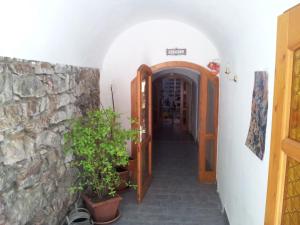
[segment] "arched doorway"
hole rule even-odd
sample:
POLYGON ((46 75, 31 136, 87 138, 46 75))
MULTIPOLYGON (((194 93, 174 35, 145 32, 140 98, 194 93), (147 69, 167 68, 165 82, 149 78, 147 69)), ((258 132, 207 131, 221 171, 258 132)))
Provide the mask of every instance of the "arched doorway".
POLYGON ((137 145, 132 145, 132 156, 137 159, 137 166, 136 175, 138 187, 138 201, 140 202, 145 194, 151 182, 152 174, 152 99, 152 74, 164 70, 174 68, 181 68, 196 71, 199 75, 198 112, 199 117, 198 122, 198 177, 200 182, 204 182, 211 183, 216 181, 217 140, 218 128, 218 113, 219 91, 219 80, 218 76, 205 68, 199 65, 190 62, 182 61, 169 61, 163 63, 157 64, 150 67, 146 65, 141 65, 138 70, 136 78, 132 81, 131 86, 132 100, 131 98, 132 113, 132 117, 137 119, 137 127, 140 131, 140 139, 137 145))

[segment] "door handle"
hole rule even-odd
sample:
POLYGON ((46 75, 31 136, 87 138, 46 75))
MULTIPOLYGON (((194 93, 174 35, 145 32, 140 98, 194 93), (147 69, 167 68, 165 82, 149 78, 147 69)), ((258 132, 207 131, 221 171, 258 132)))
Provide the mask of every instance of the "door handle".
POLYGON ((147 130, 143 129, 143 128, 140 124, 139 135, 139 141, 142 142, 142 135, 147 132, 145 131, 147 130))

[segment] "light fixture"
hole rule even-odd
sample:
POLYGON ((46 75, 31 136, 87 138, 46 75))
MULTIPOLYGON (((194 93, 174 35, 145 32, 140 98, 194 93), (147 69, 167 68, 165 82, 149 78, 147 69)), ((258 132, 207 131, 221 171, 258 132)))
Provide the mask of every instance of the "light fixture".
POLYGON ((224 73, 226 74, 227 78, 227 79, 232 81, 237 82, 238 77, 237 76, 237 75, 232 73, 228 65, 225 67, 224 73))

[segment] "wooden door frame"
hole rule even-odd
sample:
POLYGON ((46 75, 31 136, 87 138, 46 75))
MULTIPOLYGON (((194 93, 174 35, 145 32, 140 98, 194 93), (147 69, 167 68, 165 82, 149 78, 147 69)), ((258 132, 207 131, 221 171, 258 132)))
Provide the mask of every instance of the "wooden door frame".
MULTIPOLYGON (((268 186, 264 225, 277 225, 281 224, 281 219, 286 170, 287 154, 284 149, 288 145, 292 144, 282 141, 289 136, 289 124, 290 110, 293 60, 293 52, 295 49, 300 47, 299 39, 300 27, 292 23, 296 22, 295 17, 300 19, 300 5, 297 5, 278 17, 277 41, 276 50, 276 66, 274 86, 273 111, 272 122, 272 128, 271 143, 269 165, 268 186)), ((288 154, 293 155, 298 154, 296 158, 300 159, 299 151, 296 151, 288 154)), ((298 150, 299 143, 297 143, 298 147, 294 150, 298 150)))
MULTIPOLYGON (((152 71, 152 74, 156 73, 162 70, 177 68, 189 69, 195 71, 199 73, 199 86, 200 90, 198 93, 198 140, 204 140, 205 134, 201 131, 200 133, 199 125, 201 122, 203 127, 206 123, 206 116, 201 109, 204 105, 206 108, 206 102, 201 102, 201 96, 207 95, 207 86, 201 84, 204 84, 203 79, 212 79, 216 77, 215 73, 210 71, 204 67, 200 65, 193 63, 185 61, 168 61, 161 63, 157 64, 150 67, 152 71)), ((207 177, 205 173, 205 169, 202 165, 201 160, 205 160, 205 145, 204 141, 198 141, 198 177, 199 181, 214 182, 216 181, 216 167, 214 172, 215 173, 210 173, 207 177)), ((218 139, 216 134, 216 145, 214 149, 214 159, 215 165, 217 160, 217 145, 218 139)), ((218 117, 215 118, 214 125, 215 133, 218 134, 218 117)), ((218 113, 219 99, 219 93, 216 97, 217 101, 215 103, 215 113, 218 113)), ((217 86, 219 81, 217 78, 217 86)))

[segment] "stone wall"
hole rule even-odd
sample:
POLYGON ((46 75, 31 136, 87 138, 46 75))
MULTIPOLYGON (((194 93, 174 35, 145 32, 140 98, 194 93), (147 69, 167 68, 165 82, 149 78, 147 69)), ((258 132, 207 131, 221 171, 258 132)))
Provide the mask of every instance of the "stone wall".
POLYGON ((63 155, 63 135, 71 118, 83 115, 88 109, 99 108, 99 69, 73 67, 75 66, 53 64, 42 62, 21 60, 4 57, 0 57, 0 225, 46 224, 53 225, 58 224, 76 197, 71 195, 68 189, 74 179, 74 172, 68 166, 72 157, 63 155))

